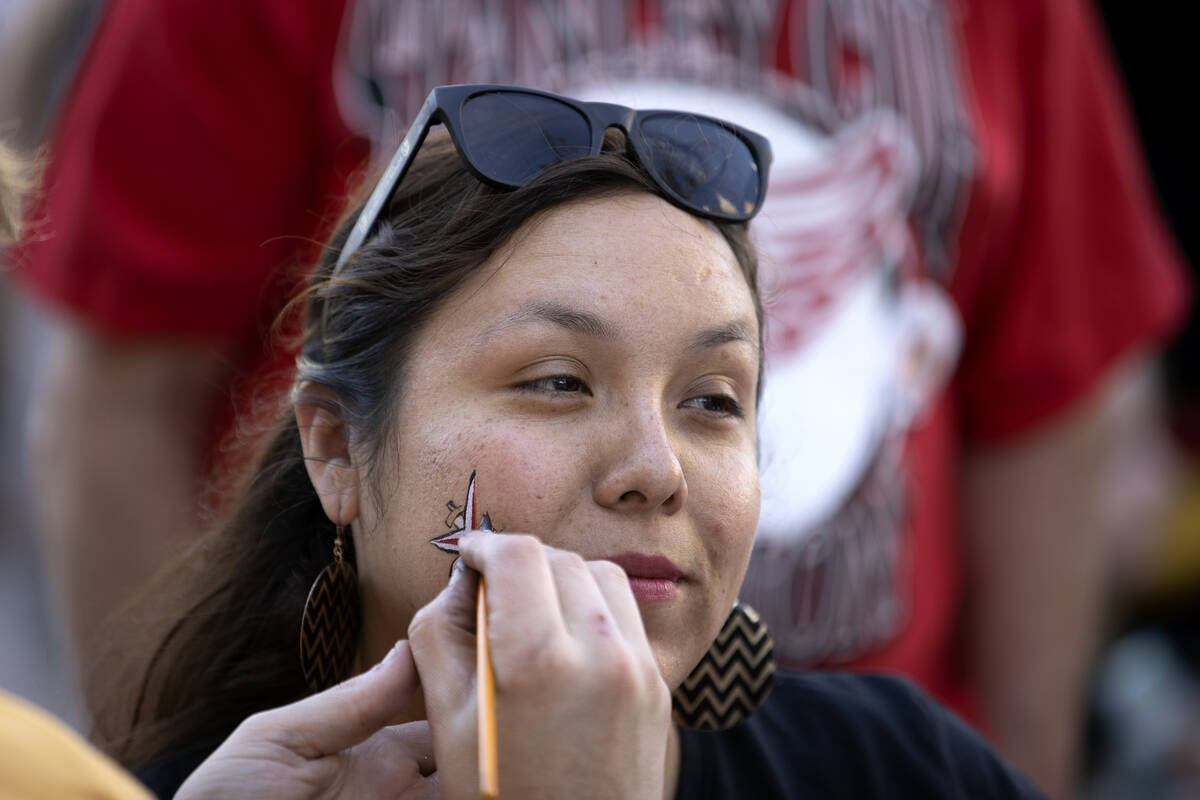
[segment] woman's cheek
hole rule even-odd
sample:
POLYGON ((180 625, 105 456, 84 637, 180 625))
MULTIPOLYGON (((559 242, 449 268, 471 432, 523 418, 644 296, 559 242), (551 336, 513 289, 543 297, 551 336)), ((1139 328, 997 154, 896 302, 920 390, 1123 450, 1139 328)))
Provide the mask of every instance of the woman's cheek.
POLYGON ((489 430, 474 437, 467 451, 469 462, 463 465, 463 480, 474 471, 476 508, 480 516, 486 513, 497 528, 508 531, 544 535, 557 528, 557 523, 573 504, 579 490, 583 468, 578 445, 555 436, 538 435, 538 431, 519 428, 489 430))
MULTIPOLYGON (((495 526, 508 531, 535 533, 553 521, 555 512, 563 507, 562 498, 570 481, 571 443, 545 434, 537 426, 459 408, 433 419, 415 413, 403 418, 397 475, 382 479, 395 490, 385 499, 384 527, 403 530, 427 543, 451 532, 467 498, 468 484, 474 474, 474 506, 477 522, 487 513, 495 526), (432 424, 418 424, 418 418, 432 424)), ((428 544, 427 555, 453 561, 453 555, 428 544)), ((403 550, 401 541, 391 543, 403 550)))
POLYGON ((760 489, 756 460, 739 454, 720 460, 720 469, 707 470, 696 477, 693 511, 701 520, 702 529, 707 531, 707 548, 728 573, 728 579, 735 587, 739 586, 750 557, 760 510, 760 489))

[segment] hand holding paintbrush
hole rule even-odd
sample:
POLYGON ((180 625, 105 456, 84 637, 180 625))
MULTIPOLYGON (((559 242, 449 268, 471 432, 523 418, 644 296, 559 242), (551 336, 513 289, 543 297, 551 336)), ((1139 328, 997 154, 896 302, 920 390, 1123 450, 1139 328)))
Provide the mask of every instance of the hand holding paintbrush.
POLYGON ((537 798, 588 797, 660 798, 670 724, 670 699, 642 627, 641 618, 624 572, 610 562, 586 562, 575 554, 545 546, 531 535, 464 533, 459 542, 463 563, 486 581, 482 605, 477 585, 459 580, 418 614, 410 633, 426 697, 426 707, 437 748, 436 759, 450 797, 476 797, 500 788, 501 797, 537 798), (443 678, 460 676, 478 686, 473 694, 443 678), (496 746, 492 786, 484 785, 489 773, 489 738, 496 746), (494 670, 494 703, 489 701, 488 662, 494 670), (469 645, 472 670, 465 671, 461 661, 469 645), (497 737, 487 732, 493 721, 503 721, 497 737), (465 605, 475 614, 468 624, 461 616, 465 605), (455 775, 470 776, 470 787, 455 782, 455 775), (443 620, 453 613, 455 626, 451 631, 443 620), (444 664, 454 651, 455 665, 444 664), (428 616, 444 617, 433 625, 428 616))

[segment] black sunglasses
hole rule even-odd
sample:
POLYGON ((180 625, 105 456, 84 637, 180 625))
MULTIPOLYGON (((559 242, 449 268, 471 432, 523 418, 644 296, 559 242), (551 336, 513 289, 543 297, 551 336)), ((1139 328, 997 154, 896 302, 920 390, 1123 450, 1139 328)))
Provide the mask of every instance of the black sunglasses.
POLYGON ((501 85, 454 85, 433 89, 366 203, 340 253, 335 274, 365 241, 408 169, 433 123, 443 123, 464 163, 479 180, 500 188, 518 189, 551 165, 599 154, 608 127, 617 127, 626 135, 628 155, 644 168, 670 201, 697 216, 718 221, 742 222, 750 219, 762 208, 772 156, 767 138, 726 121, 682 111, 640 110, 602 102, 584 102, 537 90, 501 85))

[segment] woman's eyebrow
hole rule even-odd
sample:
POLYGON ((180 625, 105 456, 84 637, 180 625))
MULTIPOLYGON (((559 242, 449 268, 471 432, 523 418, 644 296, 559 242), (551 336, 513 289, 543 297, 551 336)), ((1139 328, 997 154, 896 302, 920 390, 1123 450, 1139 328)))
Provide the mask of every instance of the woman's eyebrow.
POLYGON ((514 325, 530 321, 546 321, 572 332, 582 334, 592 338, 613 339, 617 337, 616 329, 608 322, 596 314, 553 301, 542 300, 529 302, 481 332, 475 337, 477 341, 488 339, 505 329, 514 325))
POLYGON ((693 351, 711 349, 728 343, 741 342, 746 343, 756 350, 759 345, 756 337, 751 334, 750 327, 746 322, 736 320, 704 329, 694 336, 687 349, 693 351))

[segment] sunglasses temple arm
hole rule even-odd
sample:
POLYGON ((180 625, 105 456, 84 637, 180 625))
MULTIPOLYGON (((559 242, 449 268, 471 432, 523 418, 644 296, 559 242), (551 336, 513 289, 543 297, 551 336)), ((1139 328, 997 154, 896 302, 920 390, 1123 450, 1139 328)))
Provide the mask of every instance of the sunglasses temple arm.
POLYGON ((349 259, 362 245, 374 227, 379 215, 391 198, 406 173, 432 124, 434 114, 438 106, 434 93, 431 92, 364 206, 342 248, 332 274, 335 278, 349 259))

